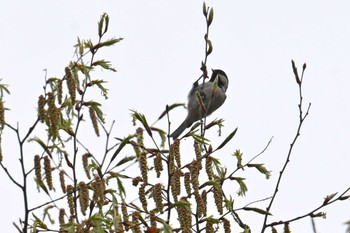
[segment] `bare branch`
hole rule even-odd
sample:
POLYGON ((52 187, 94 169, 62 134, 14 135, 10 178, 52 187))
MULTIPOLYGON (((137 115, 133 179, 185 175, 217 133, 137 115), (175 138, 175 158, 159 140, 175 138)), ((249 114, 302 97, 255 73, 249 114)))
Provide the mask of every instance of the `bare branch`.
MULTIPOLYGON (((293 69, 296 77, 299 82, 297 82, 298 86, 299 94, 299 102, 298 106, 299 114, 299 122, 296 133, 288 151, 286 159, 281 171, 280 171, 278 179, 271 199, 269 204, 266 209, 269 213, 279 190, 279 187, 281 183, 283 175, 285 174, 285 171, 289 162, 295 145, 300 135, 301 129, 304 122, 304 121, 309 113, 310 107, 311 107, 311 103, 309 103, 308 107, 305 114, 303 112, 303 105, 302 86, 302 82, 299 78, 293 61, 292 60, 293 69)), ((264 220, 261 232, 264 233, 267 226, 267 221, 268 215, 266 214, 264 218, 264 220)), ((303 67, 302 79, 303 77, 306 66, 303 67)))

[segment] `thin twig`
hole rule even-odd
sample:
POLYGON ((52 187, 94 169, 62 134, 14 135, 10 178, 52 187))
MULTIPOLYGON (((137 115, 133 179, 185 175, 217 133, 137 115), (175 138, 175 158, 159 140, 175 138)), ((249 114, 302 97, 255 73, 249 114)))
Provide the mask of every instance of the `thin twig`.
MULTIPOLYGON (((168 156, 166 156, 167 171, 168 177, 166 193, 167 203, 171 203, 170 196, 171 196, 170 193, 171 174, 170 167, 170 155, 171 151, 170 136, 169 137, 170 131, 170 125, 171 125, 169 113, 168 108, 168 106, 166 106, 166 112, 168 123, 168 145, 169 151, 168 156)), ((171 214, 171 209, 173 208, 168 208, 167 213, 167 222, 170 222, 171 214)))
POLYGON ((100 125, 101 125, 106 135, 105 152, 101 163, 100 166, 102 168, 109 152, 110 151, 109 146, 110 137, 115 121, 113 121, 109 130, 107 132, 107 130, 104 125, 103 125, 101 121, 100 120, 100 125))
POLYGON ((309 218, 311 219, 311 223, 313 230, 314 233, 317 233, 316 227, 315 220, 314 218, 309 218))
POLYGON ((16 181, 9 172, 7 168, 4 166, 2 162, 0 164, 3 169, 11 181, 17 186, 21 189, 24 187, 16 181))
POLYGON ((345 195, 350 191, 350 187, 348 187, 343 193, 336 198, 325 203, 323 203, 319 206, 313 210, 307 213, 291 219, 287 220, 274 222, 269 224, 267 224, 265 228, 274 226, 279 225, 285 224, 286 223, 290 223, 301 219, 307 217, 309 217, 314 218, 319 216, 316 216, 317 211, 318 211, 328 205, 332 204, 337 201, 344 200, 344 198, 348 199, 349 198, 345 195))
POLYGON ((273 139, 273 138, 272 136, 266 145, 261 152, 260 152, 248 161, 248 162, 241 166, 236 168, 227 178, 224 179, 228 179, 233 176, 233 174, 237 172, 238 170, 243 169, 246 167, 257 158, 263 154, 268 148, 270 145, 273 139))
POLYGON ((261 155, 267 150, 273 139, 273 136, 272 136, 266 145, 264 149, 263 147, 263 150, 256 155, 250 160, 246 163, 248 164, 251 163, 251 162, 261 155))
MULTIPOLYGON (((309 103, 308 107, 305 114, 303 114, 303 104, 302 87, 302 83, 304 72, 306 66, 304 65, 302 74, 301 81, 297 81, 299 92, 299 102, 298 106, 299 114, 299 122, 296 133, 292 142, 290 145, 288 153, 284 164, 281 171, 280 172, 272 197, 268 206, 266 209, 267 213, 268 213, 269 213, 275 199, 279 190, 279 187, 281 183, 283 175, 285 174, 285 171, 290 160, 290 158, 296 142, 300 135, 302 125, 307 116, 308 116, 311 105, 311 103, 309 103)), ((261 233, 264 233, 266 228, 267 228, 267 219, 269 215, 267 214, 266 214, 264 218, 263 224, 262 228, 261 233)), ((297 74, 298 73, 295 73, 296 79, 300 80, 297 74)), ((292 63, 294 67, 294 62, 292 62, 292 63)))
POLYGON ((39 209, 49 204, 54 203, 59 200, 63 199, 63 198, 67 197, 68 194, 66 194, 56 199, 52 199, 52 200, 42 204, 35 207, 33 207, 27 211, 31 212, 37 209, 39 209))
POLYGON ((22 139, 20 142, 22 146, 24 143, 31 134, 35 128, 38 123, 39 123, 40 119, 38 118, 37 118, 33 125, 30 127, 27 133, 22 139))

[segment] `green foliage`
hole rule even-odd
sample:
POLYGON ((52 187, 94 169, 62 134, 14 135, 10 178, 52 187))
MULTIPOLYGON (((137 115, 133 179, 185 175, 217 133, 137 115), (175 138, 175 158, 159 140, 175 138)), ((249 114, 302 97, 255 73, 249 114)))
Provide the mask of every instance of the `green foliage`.
MULTIPOLYGON (((5 91, 7 94, 10 94, 10 92, 8 88, 8 85, 6 84, 0 83, 0 93, 0 98, 3 98, 4 94, 5 91)), ((0 79, 0 81, 1 83, 2 79, 0 79)))
MULTIPOLYGON (((194 160, 181 167, 181 148, 179 139, 172 143, 167 140, 165 131, 150 126, 145 115, 136 111, 132 111, 133 122, 135 126, 140 125, 134 133, 122 139, 118 138, 110 145, 111 132, 105 130, 105 122, 102 103, 87 98, 87 93, 97 88, 106 100, 108 96, 107 80, 95 79, 93 74, 96 67, 115 72, 110 62, 103 59, 94 59, 99 50, 121 42, 121 38, 104 39, 109 27, 109 18, 107 14, 103 14, 98 24, 98 43, 78 38, 76 46, 76 60, 70 61, 63 78, 53 77, 46 80, 43 93, 38 100, 38 118, 28 132, 26 138, 19 139, 19 145, 22 149, 24 140, 28 138, 28 142, 36 142, 39 146, 35 154, 40 154, 34 168, 27 168, 24 159, 31 157, 23 154, 22 167, 25 172, 24 176, 33 175, 39 190, 43 191, 52 201, 31 209, 25 206, 25 224, 21 231, 55 229, 68 232, 92 231, 96 232, 113 231, 117 232, 130 229, 136 232, 142 226, 152 232, 151 230, 170 232, 177 227, 185 229, 194 227, 199 229, 202 224, 214 224, 218 230, 223 215, 237 213, 233 206, 234 198, 223 189, 223 185, 231 180, 236 180, 239 185, 238 194, 243 195, 248 191, 242 177, 233 177, 234 171, 229 172, 215 156, 216 152, 226 147, 236 134, 237 127, 213 150, 209 139, 205 137, 203 131, 210 130, 216 125, 222 127, 222 119, 212 121, 203 127, 200 123, 194 125, 186 137, 192 137, 195 143, 194 160), (101 135, 98 128, 102 127, 106 143, 105 151, 102 159, 91 153, 93 145, 83 145, 78 131, 85 125, 89 115, 97 137, 101 135), (139 198, 140 204, 125 203, 129 187, 125 182, 133 178, 133 184, 140 187, 139 198), (53 190, 48 188, 50 181, 59 172, 63 194, 57 198, 53 190), (189 193, 185 194, 180 191, 183 182, 182 175, 190 169, 189 193), (205 197, 212 193, 220 215, 208 209, 210 202, 205 197), (46 128, 47 136, 32 136, 39 122, 46 128), (67 213, 60 217, 59 221, 52 220, 53 205, 67 213), (83 168, 88 177, 88 181, 78 175, 80 157, 82 160, 83 168), (127 168, 139 163, 139 173, 127 174, 127 168), (205 172, 201 171, 204 160, 212 161, 205 172), (176 213, 186 216, 180 221, 180 225, 176 226, 176 213), (191 222, 191 214, 197 214, 198 218, 192 225, 184 226, 191 222), (36 214, 41 208, 49 223, 36 214), (128 148, 133 148, 136 155, 124 155, 128 148), (148 166, 156 155, 161 159, 152 166, 148 166), (146 131, 146 136, 151 139, 152 145, 147 144, 142 131, 146 131), (157 171, 161 178, 147 181, 157 171), (160 140, 154 138, 153 132, 160 133, 160 140), (45 177, 41 176, 41 169, 45 169, 45 177), (151 211, 156 211, 156 222, 151 211), (162 224, 162 228, 157 227, 157 222, 162 224), (202 181, 204 175, 210 179, 202 181), (168 182, 156 183, 162 180, 168 180, 168 182), (67 199, 67 202, 58 202, 62 199, 67 199), (148 203, 153 198, 156 203, 148 203), (198 126, 202 129, 199 135, 198 126), (86 152, 82 157, 81 150, 86 152), (44 157, 46 162, 42 168, 44 157), (30 174, 34 169, 36 174, 30 174), (30 223, 31 215, 34 220, 30 223), (141 203, 144 208, 141 212, 141 203), (85 214, 88 209, 89 215, 85 214)), ((159 118, 160 120, 172 110, 185 105, 176 103, 167 107, 159 118)), ((208 8, 206 13, 207 27, 211 25, 214 16, 212 8, 208 8)), ((206 34, 206 43, 212 51, 211 43, 206 34)), ((27 198, 26 187, 19 185, 24 191, 23 196, 27 198)), ((8 92, 6 85, 0 85, 0 89, 8 92)), ((14 127, 10 127, 17 135, 18 131, 14 127)))
MULTIPOLYGON (((94 90, 99 90, 101 96, 107 99, 109 91, 106 80, 94 79, 95 68, 116 72, 110 62, 103 59, 95 60, 95 55, 101 50, 121 42, 122 38, 105 38, 110 22, 108 14, 103 14, 98 23, 98 41, 77 39, 75 60, 69 62, 61 78, 53 77, 46 80, 43 93, 38 97, 38 117, 24 136, 4 118, 3 93, 10 93, 6 84, 0 84, 1 103, 0 110, 1 135, 4 126, 12 130, 18 139, 18 146, 20 150, 20 167, 23 183, 16 181, 3 164, 1 154, 0 164, 8 178, 21 190, 24 201, 24 218, 14 224, 18 231, 23 233, 44 231, 59 232, 124 232, 130 230, 134 232, 149 232, 211 232, 223 230, 230 232, 230 225, 239 226, 241 232, 247 233, 251 231, 247 220, 241 218, 241 212, 265 216, 262 232, 269 227, 285 224, 284 232, 290 232, 289 223, 299 218, 268 224, 266 220, 271 215, 270 208, 278 189, 278 182, 272 198, 266 198, 240 207, 235 205, 235 200, 246 195, 248 191, 246 170, 255 169, 267 179, 272 175, 263 163, 254 163, 255 159, 264 153, 270 142, 263 151, 246 162, 242 152, 231 145, 239 128, 233 129, 218 145, 206 137, 206 132, 218 126, 220 136, 223 119, 218 119, 206 124, 206 119, 193 125, 183 137, 187 139, 170 141, 167 131, 150 126, 145 115, 135 110, 131 111, 132 121, 135 127, 135 132, 121 138, 112 136, 113 125, 107 131, 102 104, 95 99, 88 99, 87 94, 94 90), (103 152, 95 154, 95 143, 84 145, 80 131, 87 124, 93 125, 95 136, 91 130, 91 140, 102 136, 105 143, 103 152), (29 203, 28 186, 32 179, 46 201, 34 207, 29 203), (224 155, 224 148, 233 152, 233 156, 226 156, 233 161, 226 166, 219 161, 224 155), (268 208, 251 207, 252 203, 271 200, 268 208), (25 143, 32 143, 38 145, 34 153, 25 151, 25 143), (193 152, 182 150, 185 143, 193 143, 193 152), (61 192, 53 188, 59 181, 62 188, 61 192), (46 130, 46 136, 41 134, 39 125, 46 130), (130 182, 139 192, 133 192, 130 182), (59 177, 52 185, 52 177, 59 177), (129 200, 130 196, 137 198, 133 201, 129 200), (135 163, 139 169, 134 169, 135 163), (87 177, 81 177, 85 173, 87 177), (34 157, 34 167, 32 161, 34 157)), ((212 43, 209 38, 209 28, 214 18, 214 10, 204 3, 203 8, 207 29, 205 36, 205 57, 202 63, 203 79, 207 78, 206 64, 207 58, 213 51, 212 43)), ((321 207, 305 215, 313 218, 326 216, 319 209, 338 200, 345 200, 349 198, 345 192, 337 197, 337 192, 326 197, 321 207)), ((157 120, 167 117, 174 108, 185 106, 179 102, 166 107, 157 120)), ((300 78, 293 60, 292 62, 293 72, 300 89, 306 64, 300 78)), ((205 108, 201 97, 198 93, 198 102, 205 108)))

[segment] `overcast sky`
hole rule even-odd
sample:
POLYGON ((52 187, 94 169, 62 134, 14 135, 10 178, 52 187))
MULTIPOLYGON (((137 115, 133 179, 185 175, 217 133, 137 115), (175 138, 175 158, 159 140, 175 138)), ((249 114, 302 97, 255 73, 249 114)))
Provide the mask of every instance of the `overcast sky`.
MULTIPOLYGON (((214 6, 215 16, 209 34, 215 48, 208 61, 208 68, 223 68, 229 77, 230 83, 225 104, 210 119, 225 118, 224 137, 235 128, 240 128, 234 139, 221 158, 222 163, 236 165, 230 154, 237 148, 244 153, 245 162, 261 151, 272 136, 273 140, 269 148, 257 161, 265 164, 272 172, 271 180, 267 180, 255 173, 250 172, 247 181, 249 191, 245 198, 236 197, 234 187, 232 193, 236 199, 236 208, 252 201, 270 196, 296 130, 298 122, 298 91, 293 74, 290 60, 294 59, 300 71, 303 63, 308 63, 303 85, 305 108, 310 101, 312 106, 296 146, 272 211, 274 216, 269 220, 283 220, 303 214, 319 206, 326 195, 344 190, 349 187, 350 91, 350 1, 293 0, 289 1, 260 1, 207 1, 207 6, 214 6)), ((201 1, 138 1, 128 2, 116 1, 103 3, 95 1, 1 1, 0 18, 1 37, 0 78, 10 85, 11 95, 6 98, 6 105, 12 110, 7 113, 7 120, 14 125, 19 121, 24 132, 36 116, 36 97, 41 94, 46 68, 49 76, 64 76, 64 68, 73 57, 77 37, 97 39, 97 22, 104 11, 110 15, 110 25, 109 36, 124 37, 122 42, 102 53, 103 57, 111 61, 117 69, 117 73, 103 72, 101 78, 109 81, 110 97, 104 105, 108 122, 116 119, 115 136, 121 137, 131 133, 132 127, 129 109, 136 109, 144 114, 152 123, 164 109, 165 105, 177 102, 184 102, 194 80, 200 76, 200 64, 203 58, 205 25, 201 1)), ((22 200, 17 190, 0 171, 1 194, 1 222, 3 232, 15 232, 12 223, 22 216, 22 200), (7 201, 14 196, 18 201, 7 201)), ((323 211, 327 211, 327 218, 315 220, 320 233, 345 232, 344 222, 350 219, 349 201, 336 203, 323 211)), ((14 152, 4 155, 4 163, 14 170, 18 167, 16 144, 4 144, 5 150, 14 152)), ((292 232, 312 232, 310 220, 306 219, 291 225, 292 232)), ((173 129, 182 122, 186 114, 185 110, 177 109, 171 116, 173 129)), ((244 215, 246 221, 256 233, 262 222, 253 215, 244 215)), ((158 127, 165 127, 167 122, 159 122, 158 127)), ((260 207, 267 206, 261 202, 260 207)))

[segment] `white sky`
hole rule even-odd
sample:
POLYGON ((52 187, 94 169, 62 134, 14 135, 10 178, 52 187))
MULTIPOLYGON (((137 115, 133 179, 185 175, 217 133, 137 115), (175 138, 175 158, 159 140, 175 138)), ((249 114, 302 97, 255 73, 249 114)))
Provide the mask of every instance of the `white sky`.
MULTIPOLYGON (((274 215, 270 220, 283 220, 303 214, 319 206, 326 195, 344 190, 349 186, 350 90, 349 67, 350 49, 350 3, 346 1, 297 0, 286 2, 267 0, 263 1, 207 1, 207 6, 214 6, 215 16, 209 33, 215 50, 209 58, 208 67, 224 69, 230 79, 226 103, 210 119, 221 117, 225 119, 224 137, 237 127, 239 131, 230 145, 220 158, 224 164, 235 166, 230 154, 236 149, 243 151, 246 161, 262 150, 270 138, 274 136, 273 142, 265 154, 257 160, 263 163, 273 172, 270 181, 250 171, 247 182, 249 191, 246 198, 236 198, 237 208, 255 200, 270 196, 297 127, 298 119, 297 111, 298 91, 289 60, 294 59, 300 71, 303 63, 308 63, 304 81, 304 92, 305 108, 310 101, 312 106, 287 170, 272 211, 274 215)), ((114 135, 121 137, 131 133, 132 128, 129 108, 144 113, 152 123, 164 109, 165 105, 185 101, 192 83, 200 74, 200 63, 203 58, 205 25, 202 9, 202 1, 136 1, 132 3, 119 1, 110 2, 60 1, 1 1, 0 18, 1 37, 0 76, 4 82, 10 84, 11 95, 6 98, 6 104, 11 110, 7 115, 7 120, 13 124, 20 121, 23 132, 36 117, 36 97, 41 93, 45 75, 43 69, 48 69, 48 76, 63 76, 64 68, 72 58, 77 37, 96 39, 97 20, 104 11, 110 15, 110 25, 109 36, 124 37, 122 42, 104 52, 101 56, 112 61, 118 73, 99 73, 100 77, 109 81, 110 97, 104 105, 108 122, 116 120, 114 135)), ((16 232, 11 223, 22 216, 22 199, 2 171, 0 181, 2 185, 0 220, 3 232, 16 232)), ((327 219, 317 219, 316 224, 320 233, 345 232, 344 222, 350 219, 348 201, 337 203, 323 210, 327 212, 327 219)), ((5 143, 4 147, 11 154, 5 154, 4 162, 15 172, 18 166, 16 144, 5 143)), ((291 225, 292 232, 312 232, 310 220, 306 219, 291 225)), ((244 216, 246 222, 251 225, 254 233, 259 231, 262 221, 252 214, 244 216)), ((182 121, 186 112, 179 109, 172 114, 173 128, 182 121)), ((160 122, 158 126, 166 126, 166 122, 160 122)))

